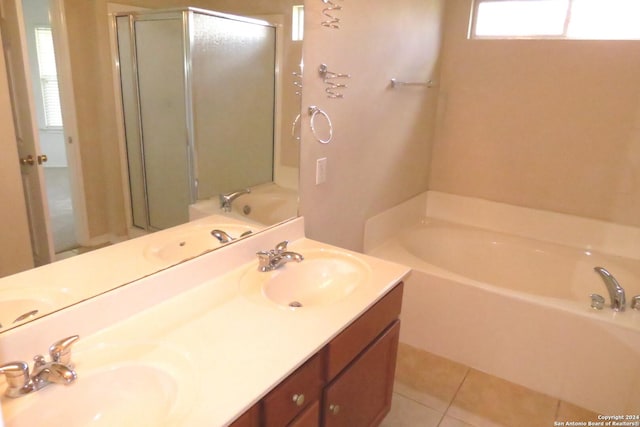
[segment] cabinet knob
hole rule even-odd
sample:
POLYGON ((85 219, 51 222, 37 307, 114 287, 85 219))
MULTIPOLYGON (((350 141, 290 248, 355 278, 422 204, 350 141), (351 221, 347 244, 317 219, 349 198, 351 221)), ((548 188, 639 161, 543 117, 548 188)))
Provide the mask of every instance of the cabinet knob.
POLYGON ((37 156, 37 160, 38 164, 42 164, 48 161, 48 158, 46 154, 42 154, 37 156))
POLYGON ((305 400, 305 398, 304 394, 296 394, 292 397, 292 401, 299 407, 303 405, 305 400))
POLYGON ((329 412, 330 410, 331 414, 336 415, 338 414, 340 410, 340 406, 336 404, 331 404, 329 407, 329 412))

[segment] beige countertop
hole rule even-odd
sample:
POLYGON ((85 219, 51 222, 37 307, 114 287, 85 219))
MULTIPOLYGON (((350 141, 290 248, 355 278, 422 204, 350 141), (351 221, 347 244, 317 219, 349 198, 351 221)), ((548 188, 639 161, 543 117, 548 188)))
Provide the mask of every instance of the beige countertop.
MULTIPOLYGON (((133 284, 32 323, 11 333, 0 334, 0 347, 4 361, 9 357, 30 360, 35 351, 43 352, 51 342, 68 335, 80 334, 81 338, 73 349, 79 383, 84 373, 102 366, 138 363, 163 369, 177 379, 175 387, 167 392, 168 405, 173 404, 171 412, 162 425, 196 426, 228 424, 261 398, 383 296, 410 272, 407 267, 337 248, 304 238, 301 219, 254 237, 145 278, 133 284), (288 249, 301 253, 337 252, 367 266, 367 278, 345 298, 326 304, 295 309, 280 306, 260 296, 260 290, 242 285, 244 279, 257 269, 256 248, 269 249, 278 239, 293 236, 288 249), (152 295, 174 287, 179 289, 153 300, 152 295)), ((11 426, 11 418, 31 404, 30 400, 45 399, 48 391, 60 386, 54 385, 31 395, 17 399, 2 399, 6 426, 11 426)), ((140 420, 134 417, 119 425, 139 425, 140 420)), ((286 265, 282 268, 302 267, 305 261, 299 264, 286 265)))

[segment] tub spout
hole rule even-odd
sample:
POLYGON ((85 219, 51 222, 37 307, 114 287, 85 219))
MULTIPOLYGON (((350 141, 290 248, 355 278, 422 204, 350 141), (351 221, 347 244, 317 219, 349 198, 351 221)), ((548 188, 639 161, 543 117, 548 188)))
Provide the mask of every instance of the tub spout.
POLYGON ((616 311, 624 311, 626 302, 625 294, 624 290, 612 274, 602 267, 595 267, 594 270, 596 272, 600 275, 604 282, 609 294, 611 301, 611 308, 616 311))

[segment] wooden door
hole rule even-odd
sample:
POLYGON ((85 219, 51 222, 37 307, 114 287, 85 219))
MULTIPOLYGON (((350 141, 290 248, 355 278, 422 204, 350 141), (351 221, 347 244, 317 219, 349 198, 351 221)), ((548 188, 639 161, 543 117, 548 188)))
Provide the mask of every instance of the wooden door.
MULTIPOLYGON (((2 203, 2 209, 0 209, 0 236, 3 242, 0 246, 0 277, 16 273, 33 267, 33 263, 26 208, 22 188, 17 149, 15 143, 15 134, 4 59, 0 54, 0 153, 0 199, 2 203)), ((0 35, 0 43, 2 39, 0 35)))
POLYGON ((0 22, 9 88, 14 120, 15 138, 20 159, 22 183, 29 221, 33 259, 36 266, 46 264, 52 261, 54 256, 52 235, 50 231, 48 208, 44 183, 44 174, 41 166, 46 157, 40 150, 36 123, 33 114, 35 110, 32 91, 29 79, 30 74, 25 42, 25 33, 21 2, 17 0, 2 0, 0 22))

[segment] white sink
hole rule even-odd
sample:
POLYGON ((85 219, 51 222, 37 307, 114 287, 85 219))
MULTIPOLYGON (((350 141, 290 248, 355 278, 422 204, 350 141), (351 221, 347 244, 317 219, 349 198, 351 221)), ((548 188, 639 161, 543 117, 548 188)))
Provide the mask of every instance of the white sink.
POLYGON ((294 309, 332 304, 346 298, 359 287, 368 282, 371 267, 348 253, 331 250, 314 249, 302 252, 304 260, 298 263, 290 262, 275 270, 268 272, 261 272, 253 267, 244 274, 240 280, 240 288, 244 295, 257 302, 263 302, 267 300, 279 306, 294 309))
POLYGON ((8 289, 0 291, 0 319, 1 329, 5 329, 51 312, 72 302, 76 301, 66 288, 57 291, 53 289, 24 288, 19 290, 13 289, 8 289))
POLYGON ((224 231, 230 236, 235 239, 239 238, 242 234, 250 231, 253 233, 257 231, 256 227, 252 227, 248 225, 228 222, 230 223, 202 224, 195 225, 189 229, 182 230, 175 233, 165 233, 160 236, 163 240, 152 243, 145 248, 144 254, 147 259, 154 261, 159 261, 168 264, 175 263, 192 258, 219 247, 223 244, 215 237, 211 233, 212 230, 218 229, 224 231))
POLYGON ((31 394, 13 399, 3 398, 3 412, 6 427, 23 427, 40 425, 89 426, 150 426, 173 425, 190 410, 193 391, 193 369, 188 359, 179 353, 161 346, 138 344, 122 346, 106 346, 93 350, 72 354, 72 359, 77 360, 76 367, 78 378, 70 385, 53 384, 31 394))

